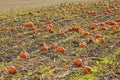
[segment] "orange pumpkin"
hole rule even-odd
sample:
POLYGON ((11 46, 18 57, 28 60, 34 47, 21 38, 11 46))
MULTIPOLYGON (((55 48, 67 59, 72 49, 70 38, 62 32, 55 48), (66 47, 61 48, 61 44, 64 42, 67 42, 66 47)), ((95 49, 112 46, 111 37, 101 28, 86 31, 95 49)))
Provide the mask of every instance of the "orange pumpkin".
POLYGON ((22 34, 18 34, 18 38, 22 38, 24 36, 22 34))
POLYGON ((42 29, 38 29, 37 32, 42 32, 43 30, 42 29))
POLYGON ((114 25, 111 27, 114 27, 118 29, 119 27, 119 25, 114 25))
POLYGON ((39 49, 42 51, 44 51, 48 50, 48 47, 47 46, 43 46, 39 49))
POLYGON ((114 33, 118 31, 118 28, 114 26, 113 25, 112 30, 114 33))
POLYGON ((104 31, 107 30, 107 28, 103 26, 99 29, 104 31))
POLYGON ((77 59, 75 59, 74 63, 77 67, 81 67, 83 64, 82 60, 79 58, 77 59))
POLYGON ((92 11, 89 13, 94 15, 98 13, 97 12, 93 11, 92 11))
POLYGON ((21 52, 19 56, 21 57, 19 58, 27 58, 28 56, 28 54, 23 52, 21 52))
POLYGON ((106 21, 105 23, 108 25, 116 25, 118 24, 114 21, 106 21))
POLYGON ((8 72, 11 74, 16 74, 17 72, 16 68, 14 67, 16 66, 9 66, 8 68, 8 72))
POLYGON ((23 25, 26 27, 30 27, 34 26, 33 23, 34 22, 27 22, 23 25))
POLYGON ((108 14, 112 12, 113 11, 109 8, 104 8, 103 11, 104 14, 108 14))
POLYGON ((88 36, 89 34, 89 32, 83 32, 84 37, 85 36, 88 36))
POLYGON ((49 24, 53 23, 49 20, 46 22, 49 24))
POLYGON ((82 43, 80 43, 79 46, 80 48, 84 48, 86 45, 86 43, 84 42, 82 43))
POLYGON ((36 30, 36 26, 32 26, 31 29, 32 30, 36 30))
POLYGON ((13 30, 11 31, 16 31, 18 29, 15 27, 11 29, 13 30))
POLYGON ((94 30, 96 25, 94 24, 92 24, 89 26, 90 30, 94 30))
POLYGON ((83 69, 83 73, 85 74, 89 73, 92 69, 91 67, 87 66, 86 65, 83 69))
POLYGON ((42 25, 42 29, 46 29, 48 27, 46 25, 42 25))
POLYGON ((96 33, 95 38, 101 38, 101 34, 97 34, 96 33))
POLYGON ((61 30, 61 34, 64 35, 66 35, 64 34, 68 31, 64 30, 61 30))
POLYGON ((64 53, 62 52, 66 52, 65 51, 64 47, 58 47, 57 50, 57 52, 64 53))
POLYGON ((83 31, 82 28, 81 28, 77 26, 73 26, 72 25, 71 30, 81 32, 83 31))
POLYGON ((105 42, 105 39, 103 38, 99 38, 98 40, 100 44, 105 42))
POLYGON ((8 27, 4 27, 3 29, 4 31, 8 31, 10 29, 8 27))

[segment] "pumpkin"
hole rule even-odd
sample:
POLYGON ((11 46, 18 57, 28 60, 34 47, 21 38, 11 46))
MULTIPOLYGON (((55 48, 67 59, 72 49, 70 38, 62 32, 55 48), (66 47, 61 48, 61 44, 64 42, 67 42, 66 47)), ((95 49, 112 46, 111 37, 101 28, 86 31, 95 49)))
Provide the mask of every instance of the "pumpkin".
POLYGON ((57 50, 57 52, 63 53, 65 51, 64 47, 58 47, 57 50))
POLYGON ((31 29, 32 30, 36 30, 36 26, 32 26, 31 29))
POLYGON ((96 25, 94 24, 92 24, 89 26, 90 30, 94 30, 96 25))
POLYGON ((24 36, 22 34, 18 34, 18 38, 22 38, 24 36))
POLYGON ((48 47, 47 46, 43 46, 39 49, 42 51, 44 51, 48 50, 48 47))
POLYGON ((86 45, 86 43, 84 42, 82 43, 80 43, 79 46, 80 48, 84 48, 86 45))
POLYGON ((11 29, 13 30, 11 31, 16 31, 18 29, 15 27, 11 29))
POLYGON ((84 37, 85 36, 88 36, 89 34, 89 32, 83 32, 84 37))
POLYGON ((4 31, 8 31, 10 29, 8 27, 4 27, 3 29, 4 31))
POLYGON ((33 25, 34 27, 33 22, 27 22, 23 25, 26 27, 33 27, 33 25))
POLYGON ((105 42, 105 39, 103 38, 99 38, 98 40, 100 44, 105 42))
POLYGON ((82 60, 79 58, 77 59, 75 59, 74 63, 77 67, 81 67, 83 64, 82 60))
POLYGON ((92 69, 91 67, 87 66, 86 65, 83 69, 83 73, 85 74, 89 73, 92 69))
POLYGON ((27 58, 28 56, 28 54, 23 52, 21 52, 19 56, 21 58, 27 58))
POLYGON ((17 72, 16 68, 14 67, 16 66, 9 66, 8 68, 8 72, 11 74, 16 74, 17 72))
POLYGON ((95 38, 101 38, 101 34, 97 34, 96 33, 95 38))

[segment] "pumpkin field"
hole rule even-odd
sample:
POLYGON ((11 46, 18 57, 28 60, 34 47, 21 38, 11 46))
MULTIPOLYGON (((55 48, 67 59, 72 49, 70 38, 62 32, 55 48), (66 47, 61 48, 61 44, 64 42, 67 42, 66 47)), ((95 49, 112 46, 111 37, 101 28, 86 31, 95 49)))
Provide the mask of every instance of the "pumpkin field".
POLYGON ((120 80, 120 0, 102 0, 95 2, 96 1, 79 2, 65 3, 57 5, 47 7, 43 7, 39 9, 29 10, 22 11, 10 14, 4 14, 0 15, 0 80, 120 80))

